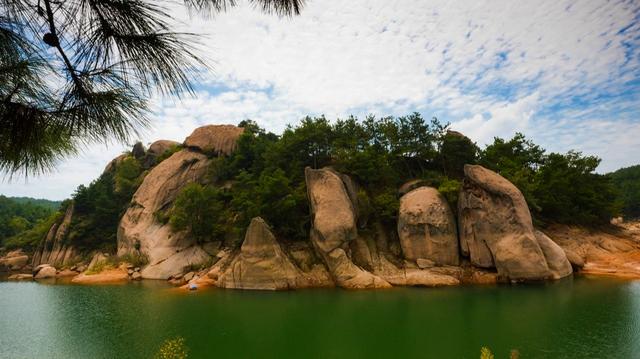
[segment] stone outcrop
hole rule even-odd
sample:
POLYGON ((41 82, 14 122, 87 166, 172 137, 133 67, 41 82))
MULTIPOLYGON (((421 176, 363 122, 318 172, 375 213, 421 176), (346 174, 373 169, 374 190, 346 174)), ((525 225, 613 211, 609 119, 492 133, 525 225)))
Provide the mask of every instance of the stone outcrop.
POLYGON ((146 151, 143 144, 139 141, 135 143, 132 149, 131 154, 134 158, 138 159, 142 159, 142 156, 143 158, 146 152, 146 151))
POLYGON ((129 276, 125 268, 121 267, 115 268, 108 268, 104 270, 99 273, 93 274, 82 273, 73 278, 72 282, 76 284, 83 284, 87 285, 94 284, 116 284, 125 282, 129 281, 129 276))
POLYGON ((156 219, 157 214, 169 209, 181 189, 189 183, 200 182, 206 173, 209 161, 205 155, 187 149, 183 149, 162 162, 152 169, 133 196, 131 204, 121 219, 118 230, 118 255, 134 253, 138 250, 148 256, 149 264, 141 273, 144 278, 157 279, 166 279, 178 273, 182 273, 184 268, 206 262, 210 257, 194 240, 183 233, 174 233, 168 224, 159 223, 156 219))
POLYGON ((401 246, 405 258, 410 260, 427 259, 439 265, 459 265, 459 257, 458 239, 455 220, 452 212, 445 198, 433 187, 420 187, 407 193, 401 198, 397 228, 401 246))
POLYGON ((177 142, 169 140, 157 140, 150 145, 146 153, 147 155, 151 155, 157 157, 161 155, 166 151, 170 149, 175 146, 179 146, 181 144, 177 142))
POLYGON ((105 173, 115 171, 116 167, 126 158, 130 155, 126 153, 124 153, 120 155, 111 160, 105 167, 105 168, 102 173, 105 173))
POLYGON ((169 140, 159 140, 152 143, 147 150, 142 160, 142 166, 146 169, 150 168, 156 164, 158 157, 164 154, 165 151, 169 150, 174 147, 180 145, 178 142, 169 140))
POLYGON ((19 271, 23 270, 27 267, 29 263, 29 259, 28 255, 24 253, 21 249, 7 253, 4 257, 0 257, 0 271, 19 271))
MULTIPOLYGON (((375 223, 374 230, 364 235, 359 235, 351 244, 351 252, 354 263, 363 268, 378 276, 394 286, 421 286, 430 287, 456 285, 460 283, 458 273, 446 273, 441 270, 443 267, 435 268, 435 262, 430 266, 426 266, 422 268, 414 263, 410 263, 399 256, 394 255, 389 249, 389 239, 387 233, 384 228, 380 223, 375 223)), ((426 261, 430 260, 420 259, 419 262, 426 261)))
POLYGON ((43 279, 54 278, 56 275, 57 271, 55 267, 47 265, 45 265, 40 267, 34 275, 34 279, 43 279))
POLYGON ((217 155, 229 155, 235 150, 238 139, 245 129, 231 125, 209 125, 200 127, 193 131, 193 133, 185 139, 184 144, 185 146, 196 149, 205 153, 211 153, 217 155))
MULTIPOLYGON (((270 290, 281 290, 310 287, 312 282, 292 261, 285 253, 268 226, 260 217, 253 218, 246 232, 245 238, 239 253, 234 259, 227 270, 218 280, 218 286, 224 288, 270 290)), ((184 278, 187 282, 191 279, 184 278)))
POLYGON ((546 259, 551 275, 552 279, 559 279, 571 275, 573 271, 572 266, 566 254, 562 248, 541 231, 535 230, 535 237, 546 259))
MULTIPOLYGON (((554 277, 565 272, 558 268, 551 269, 534 231, 530 213, 522 193, 510 182, 496 173, 477 165, 465 165, 464 169, 465 177, 459 197, 458 212, 460 244, 463 255, 469 256, 472 264, 482 268, 496 268, 500 276, 512 280, 540 280, 554 277)), ((561 255, 554 251, 550 256, 561 255)), ((559 259, 555 258, 551 260, 558 264, 559 259)))
MULTIPOLYGON (((209 261, 211 257, 207 250, 184 232, 174 233, 168 224, 157 222, 158 214, 164 214, 171 206, 183 187, 191 183, 201 183, 205 181, 205 175, 211 162, 207 155, 228 155, 235 149, 237 140, 244 129, 229 125, 211 125, 198 128, 185 140, 185 148, 175 153, 151 169, 133 196, 131 204, 121 219, 118 230, 118 256, 139 251, 148 257, 150 263, 140 271, 142 278, 159 279, 167 279, 178 274, 183 274, 186 268, 203 264, 209 261)), ((153 143, 148 152, 163 152, 176 143, 167 141, 153 143)))
POLYGON ((383 288, 390 287, 389 283, 383 279, 359 267, 352 262, 347 253, 350 242, 357 238, 356 218, 354 206, 342 179, 332 170, 327 168, 315 170, 308 167, 305 170, 305 176, 312 220, 312 226, 310 238, 317 252, 325 263, 336 284, 341 287, 354 289, 367 288, 383 288))
POLYGON ((52 225, 44 239, 34 253, 32 260, 33 267, 43 264, 49 264, 53 266, 64 266, 76 260, 77 252, 74 246, 66 241, 66 239, 73 216, 74 210, 74 204, 70 202, 61 221, 52 225))

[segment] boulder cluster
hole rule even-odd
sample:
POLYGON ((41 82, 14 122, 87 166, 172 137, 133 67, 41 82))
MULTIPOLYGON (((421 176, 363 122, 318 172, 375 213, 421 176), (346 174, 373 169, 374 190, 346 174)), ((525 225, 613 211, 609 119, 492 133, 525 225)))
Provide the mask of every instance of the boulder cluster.
POLYGON ((240 248, 226 246, 223 240, 205 245, 196 243, 186 232, 173 233, 167 224, 159 223, 154 216, 157 211, 169 208, 182 188, 189 183, 202 181, 211 157, 229 155, 234 149, 243 129, 232 126, 218 125, 199 128, 185 140, 184 148, 151 170, 134 196, 130 207, 122 218, 118 234, 118 256, 139 251, 148 256, 149 264, 140 271, 142 278, 167 279, 177 285, 214 285, 222 288, 279 290, 310 287, 385 288, 398 285, 425 286, 456 285, 462 283, 494 283, 498 281, 519 281, 556 279, 571 275, 572 269, 562 249, 541 232, 534 229, 524 197, 516 187, 498 174, 479 166, 465 166, 465 176, 459 198, 457 219, 446 200, 437 190, 417 181, 412 181, 400 189, 401 196, 396 233, 390 233, 380 223, 374 224, 376 231, 358 232, 358 216, 357 185, 349 177, 330 168, 304 169, 312 223, 308 243, 279 242, 268 224, 260 217, 252 219, 240 248))
MULTIPOLYGON (((181 190, 190 183, 206 184, 206 174, 214 157, 232 154, 244 129, 228 125, 211 125, 196 129, 170 157, 152 167, 135 193, 119 224, 117 256, 144 255, 149 263, 141 268, 122 268, 125 279, 162 279, 193 289, 203 284, 223 288, 277 290, 316 287, 339 287, 351 289, 384 288, 395 286, 440 286, 467 283, 487 283, 558 279, 572 274, 572 268, 563 250, 543 233, 535 229, 524 196, 513 184, 496 173, 477 165, 466 165, 457 208, 457 218, 442 194, 418 180, 410 181, 399 189, 400 199, 397 228, 389 229, 379 223, 368 223, 373 230, 359 231, 358 185, 353 180, 331 168, 304 169, 311 219, 309 242, 279 241, 269 224, 259 217, 252 219, 239 249, 229 238, 204 244, 196 242, 186 231, 174 232, 167 223, 158 219, 158 214, 169 210, 181 190)), ((74 212, 71 205, 61 223, 52 228, 31 262, 34 267, 40 264, 62 265, 73 256, 73 250, 61 241, 74 212)), ((155 163, 155 158, 177 144, 170 141, 156 141, 146 152, 143 147, 134 150, 136 157, 155 163)), ((116 157, 105 170, 114 169, 118 161, 116 157)))

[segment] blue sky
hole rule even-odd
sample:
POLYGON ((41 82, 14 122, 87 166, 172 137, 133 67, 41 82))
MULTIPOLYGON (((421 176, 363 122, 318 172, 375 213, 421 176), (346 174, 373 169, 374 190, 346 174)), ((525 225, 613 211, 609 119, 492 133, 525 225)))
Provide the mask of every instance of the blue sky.
MULTIPOLYGON (((483 145, 495 136, 509 137, 519 130, 549 150, 563 152, 574 149, 603 158, 599 171, 605 172, 640 162, 640 4, 632 2, 576 1, 428 1, 356 0, 347 2, 335 0, 310 0, 300 17, 283 19, 262 14, 246 4, 211 19, 190 18, 179 6, 171 11, 184 21, 180 25, 184 30, 205 34, 200 51, 214 64, 213 70, 204 72, 196 96, 179 101, 155 98, 152 127, 138 136, 145 144, 160 138, 182 141, 195 127, 210 123, 236 123, 247 118, 254 119, 267 129, 277 132, 306 115, 324 114, 331 119, 351 115, 403 115, 417 110, 427 118, 435 116, 483 145)), ((54 172, 35 178, 20 178, 0 183, 0 193, 60 199, 68 197, 79 184, 86 184, 99 175, 108 161, 126 149, 125 144, 91 145, 78 156, 62 162, 54 172)))

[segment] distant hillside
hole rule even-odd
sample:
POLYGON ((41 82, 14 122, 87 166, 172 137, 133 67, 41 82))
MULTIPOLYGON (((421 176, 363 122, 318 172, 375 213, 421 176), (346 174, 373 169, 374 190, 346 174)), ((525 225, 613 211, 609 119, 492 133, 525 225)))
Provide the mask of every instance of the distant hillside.
POLYGON ((608 174, 617 190, 618 194, 617 195, 619 203, 622 205, 622 209, 623 215, 627 218, 640 218, 640 165, 636 165, 629 167, 620 169, 612 173, 608 174))
POLYGON ((34 226, 50 217, 57 211, 61 204, 61 202, 42 199, 36 199, 25 197, 7 197, 0 194, 0 247, 10 237, 15 236, 33 228, 34 226))
POLYGON ((13 201, 19 203, 31 203, 35 205, 46 207, 51 209, 56 210, 61 206, 62 201, 55 201, 44 199, 40 199, 28 197, 6 197, 13 201))

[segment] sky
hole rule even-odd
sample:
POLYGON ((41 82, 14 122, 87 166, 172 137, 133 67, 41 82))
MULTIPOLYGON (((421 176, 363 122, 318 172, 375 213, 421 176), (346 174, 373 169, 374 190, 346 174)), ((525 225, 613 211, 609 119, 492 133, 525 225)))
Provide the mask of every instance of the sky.
MULTIPOLYGON (((212 69, 202 73, 195 96, 179 100, 156 97, 152 101, 151 127, 136 137, 146 144, 161 138, 181 141, 197 127, 207 124, 235 124, 245 119, 253 119, 266 129, 277 133, 307 115, 324 115, 331 120, 354 115, 363 118, 368 114, 401 116, 417 111, 427 119, 435 117, 483 146, 496 137, 509 138, 519 131, 549 151, 564 152, 572 149, 603 158, 598 171, 602 173, 640 163, 640 3, 632 1, 506 1, 309 0, 299 17, 285 18, 264 14, 241 1, 241 5, 209 19, 189 15, 181 6, 172 5, 171 11, 180 21, 179 29, 202 34, 200 53, 212 63, 212 69)), ((27 196, 59 200, 69 197, 78 185, 87 184, 99 176, 110 159, 131 148, 131 144, 112 143, 91 145, 81 150, 81 154, 63 161, 50 173, 37 177, 4 179, 0 184, 0 193, 9 196, 27 196)))

